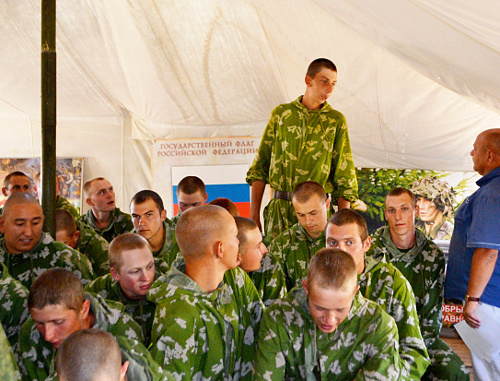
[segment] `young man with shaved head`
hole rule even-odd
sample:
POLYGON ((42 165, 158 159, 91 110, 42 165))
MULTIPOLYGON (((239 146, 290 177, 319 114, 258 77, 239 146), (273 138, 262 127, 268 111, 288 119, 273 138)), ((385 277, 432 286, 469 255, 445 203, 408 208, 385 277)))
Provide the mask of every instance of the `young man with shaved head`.
POLYGON ((298 221, 298 222, 277 236, 271 243, 268 250, 273 254, 277 256, 283 267, 286 279, 287 289, 290 290, 301 283, 302 276, 307 267, 312 256, 320 249, 325 247, 325 236, 324 232, 327 222, 327 212, 330 206, 330 202, 324 189, 320 184, 311 181, 307 181, 296 186, 292 195, 292 202, 298 221))
POLYGON ((332 380, 351 381, 355 379, 374 380, 399 380, 400 362, 398 351, 398 333, 394 320, 375 303, 366 299, 358 293, 356 265, 351 255, 337 249, 323 248, 315 254, 311 260, 307 276, 303 281, 302 287, 293 289, 284 300, 279 300, 267 308, 262 321, 258 337, 258 344, 254 380, 332 380))
POLYGON ((239 266, 246 272, 252 280, 260 296, 266 307, 270 305, 276 300, 282 298, 286 295, 286 283, 284 273, 277 257, 269 252, 263 242, 262 235, 255 222, 247 218, 236 216, 234 218, 236 222, 238 230, 239 250, 241 261, 239 266))
POLYGON ((5 235, 0 241, 0 261, 7 267, 9 274, 29 288, 36 276, 45 270, 56 266, 68 269, 75 272, 85 285, 91 280, 95 278, 95 274, 89 261, 84 255, 64 244, 56 241, 47 233, 42 232, 44 217, 42 208, 36 198, 26 193, 17 193, 10 196, 5 204, 3 214, 0 218, 0 231, 5 235))
POLYGON ((119 235, 133 230, 133 224, 130 215, 121 211, 115 204, 115 195, 113 187, 109 181, 102 177, 98 177, 86 182, 83 187, 86 202, 91 208, 86 214, 80 217, 81 220, 92 228, 109 242, 114 238, 119 235))
POLYGON ((399 349, 401 360, 402 380, 418 380, 424 374, 429 363, 429 357, 420 330, 414 295, 411 286, 401 272, 397 269, 383 257, 375 259, 364 255, 369 251, 371 243, 366 222, 361 215, 350 209, 345 209, 335 213, 329 220, 326 229, 326 246, 343 250, 352 256, 356 264, 358 276, 358 283, 361 295, 370 300, 374 301, 393 317, 398 328, 399 338, 399 349))
POLYGON ((146 381, 153 380, 162 380, 164 371, 152 359, 149 353, 143 344, 142 331, 132 318, 125 312, 122 303, 105 300, 101 296, 85 293, 79 279, 69 271, 61 268, 53 268, 38 275, 31 288, 28 303, 31 318, 23 325, 16 350, 19 360, 19 365, 23 380, 45 380, 49 376, 53 377, 56 369, 56 353, 65 339, 71 334, 82 329, 96 328, 104 330, 112 334, 117 340, 120 346, 124 361, 129 361, 128 375, 130 380, 146 381))
POLYGON ((243 270, 238 267, 240 260, 238 253, 238 231, 233 217, 223 208, 211 205, 203 205, 185 211, 180 215, 176 230, 176 234, 182 257, 175 261, 165 279, 159 278, 154 284, 147 297, 157 304, 152 332, 152 347, 151 352, 155 360, 171 372, 176 379, 245 380, 252 380, 252 365, 255 353, 255 336, 260 321, 263 305, 252 282, 243 270))

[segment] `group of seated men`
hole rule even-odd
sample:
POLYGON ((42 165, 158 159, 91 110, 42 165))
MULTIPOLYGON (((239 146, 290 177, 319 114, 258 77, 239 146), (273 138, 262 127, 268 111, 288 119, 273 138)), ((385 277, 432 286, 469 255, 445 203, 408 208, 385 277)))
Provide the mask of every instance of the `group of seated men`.
POLYGON ((62 200, 56 218, 56 240, 42 230, 44 215, 38 200, 30 194, 30 178, 19 172, 4 181, 3 193, 8 196, 0 220, 0 305, 0 349, 0 379, 45 380, 114 380, 241 380, 330 379, 341 380, 469 380, 468 370, 449 346, 440 339, 445 259, 443 252, 414 226, 417 212, 414 194, 404 188, 394 188, 386 197, 384 213, 388 224, 370 237, 365 220, 354 210, 344 209, 329 216, 329 200, 321 184, 310 181, 299 184, 291 196, 298 223, 268 242, 269 252, 254 221, 240 216, 231 201, 220 197, 210 205, 203 181, 195 176, 185 177, 176 188, 180 214, 169 220, 160 195, 150 189, 138 192, 130 201, 130 216, 116 207, 112 184, 104 178, 95 178, 84 185, 85 200, 91 209, 77 221, 62 200))

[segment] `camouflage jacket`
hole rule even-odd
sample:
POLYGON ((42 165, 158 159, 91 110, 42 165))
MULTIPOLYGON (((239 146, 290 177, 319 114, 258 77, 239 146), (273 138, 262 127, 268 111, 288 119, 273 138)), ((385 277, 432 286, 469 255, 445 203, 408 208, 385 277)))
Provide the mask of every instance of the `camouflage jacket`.
POLYGON ((101 228, 97 227, 95 218, 93 214, 92 210, 88 210, 86 214, 82 215, 79 219, 89 226, 109 242, 110 242, 117 236, 128 232, 132 232, 134 228, 131 216, 129 214, 122 212, 119 208, 115 208, 111 215, 109 224, 105 228, 101 228))
POLYGON ((84 285, 95 278, 95 274, 89 261, 86 257, 63 243, 56 241, 47 233, 42 233, 40 240, 31 251, 20 254, 12 254, 7 251, 4 238, 0 240, 0 262, 4 263, 8 269, 10 275, 21 282, 28 290, 36 277, 46 270, 55 267, 65 268, 71 271, 79 277, 84 285))
POLYGON ((107 274, 109 271, 109 243, 100 235, 82 221, 77 221, 77 228, 80 233, 80 236, 76 245, 76 250, 85 255, 89 259, 96 274, 96 276, 101 276, 107 274))
POLYGON ((358 276, 359 293, 366 298, 375 302, 395 320, 398 329, 399 339, 399 349, 401 360, 401 379, 408 380, 420 380, 427 368, 430 362, 427 350, 421 335, 414 297, 411 286, 401 272, 397 269, 382 256, 376 260, 370 257, 365 257, 365 271, 358 276))
MULTIPOLYGON (((280 105, 273 110, 265 130, 255 159, 247 174, 246 181, 251 185, 256 179, 269 183, 272 189, 291 193, 297 185, 305 181, 316 181, 324 187, 327 193, 331 193, 334 201, 341 197, 351 201, 357 200, 357 181, 345 117, 325 102, 322 108, 315 110, 310 110, 301 103, 302 96, 290 103, 280 105)), ((273 199, 265 209, 266 236, 270 240, 297 222, 292 203, 288 201, 273 199)))
POLYGON ((301 286, 292 290, 285 299, 277 301, 265 311, 258 336, 257 350, 254 380, 334 380, 338 381, 367 380, 398 380, 400 361, 398 350, 398 331, 393 319, 373 302, 366 299, 357 292, 350 311, 344 321, 330 334, 321 332, 311 316, 307 296, 301 286), (320 373, 321 377, 316 377, 315 367, 320 373))
POLYGON ((255 354, 255 337, 261 317, 263 305, 252 282, 243 270, 237 268, 226 272, 223 281, 213 293, 206 293, 190 278, 184 274, 184 262, 181 258, 172 265, 171 270, 165 278, 161 277, 156 281, 148 294, 148 299, 157 304, 152 332, 152 346, 151 353, 156 361, 170 371, 177 380, 193 379, 228 380, 252 380, 252 365, 255 354))
POLYGON ((0 263, 0 321, 12 346, 16 343, 22 324, 29 318, 29 312, 27 306, 28 290, 21 283, 10 276, 4 264, 0 263))
MULTIPOLYGON (((100 295, 106 299, 121 302, 125 307, 125 311, 132 316, 142 329, 145 340, 146 346, 149 346, 151 337, 151 331, 156 304, 144 298, 140 300, 131 300, 125 295, 117 281, 109 274, 109 273, 94 280, 84 288, 86 291, 100 295)), ((162 260, 158 258, 155 258, 155 279, 157 279, 160 275, 168 272, 169 268, 167 264, 162 260)))
POLYGON ((170 266, 175 260, 180 252, 179 248, 176 241, 175 232, 175 225, 168 219, 163 222, 163 227, 165 230, 165 239, 162 247, 159 251, 153 252, 153 256, 157 258, 161 258, 170 266))
MULTIPOLYGON (((86 299, 91 301, 90 311, 95 315, 94 327, 111 333, 117 340, 122 350, 123 361, 131 361, 127 373, 129 380, 162 380, 164 372, 160 366, 153 361, 149 353, 143 344, 142 331, 135 321, 126 313, 123 305, 119 302, 107 301, 100 296, 86 293, 86 299)), ((57 351, 50 343, 46 342, 31 318, 23 325, 16 352, 20 360, 19 364, 23 380, 38 381, 44 380, 50 375, 55 375, 55 360, 57 351)))
POLYGON ((261 299, 266 307, 272 304, 275 300, 283 298, 286 296, 286 285, 285 276, 281 266, 276 256, 269 252, 263 255, 261 268, 248 274, 254 284, 261 299))
POLYGON ((433 342, 439 337, 442 325, 442 309, 444 290, 444 276, 446 264, 445 255, 434 242, 426 238, 425 234, 416 229, 416 241, 414 247, 407 252, 400 251, 393 243, 390 237, 389 227, 381 227, 374 234, 370 251, 366 253, 376 258, 383 256, 402 272, 413 288, 422 335, 427 346, 432 346, 433 342))
POLYGON ((3 328, 0 323, 0 380, 7 381, 15 381, 20 380, 21 376, 19 372, 17 364, 9 342, 3 328))
POLYGON ((311 258, 318 251, 326 246, 325 235, 323 231, 318 238, 312 238, 299 223, 297 223, 274 239, 269 247, 269 251, 276 256, 282 265, 286 280, 287 288, 289 290, 296 286, 301 286, 302 276, 307 269, 311 258))
POLYGON ((77 209, 65 198, 58 195, 56 199, 56 203, 55 208, 58 209, 62 209, 68 211, 75 219, 79 219, 80 215, 77 209))

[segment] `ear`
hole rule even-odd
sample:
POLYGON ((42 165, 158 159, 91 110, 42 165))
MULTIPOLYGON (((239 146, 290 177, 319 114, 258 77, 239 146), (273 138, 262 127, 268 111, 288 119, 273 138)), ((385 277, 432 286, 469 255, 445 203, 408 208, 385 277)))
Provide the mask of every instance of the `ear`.
POLYGON ((325 204, 327 211, 329 210, 330 206, 330 200, 331 199, 327 198, 325 204))
POLYGON ((217 258, 222 259, 224 256, 224 245, 222 241, 216 241, 218 242, 214 243, 214 248, 215 254, 217 258))
POLYGON ((205 193, 204 198, 204 203, 206 203, 208 198, 208 193, 205 193))
POLYGON ((89 300, 85 300, 82 305, 82 307, 80 311, 80 316, 82 320, 88 319, 86 318, 88 317, 90 310, 90 302, 89 300))
POLYGON ((312 82, 313 78, 311 76, 307 75, 305 77, 305 82, 308 87, 311 87, 312 86, 312 82))
POLYGON ((415 205, 415 217, 416 219, 419 215, 420 211, 419 205, 415 205))
POLYGON ((384 206, 384 217, 386 221, 388 221, 386 208, 384 206))
POLYGON ((129 366, 129 361, 125 361, 121 367, 120 372, 120 381, 126 381, 126 373, 129 366))
POLYGON ((7 192, 5 187, 2 187, 2 194, 6 197, 8 197, 7 192))
POLYGON ((5 230, 5 218, 2 216, 0 216, 0 233, 4 234, 5 230))
POLYGON ((363 243, 363 247, 364 253, 368 252, 369 248, 370 250, 371 244, 371 238, 369 235, 363 243))
POLYGON ((309 293, 309 292, 307 280, 305 279, 306 278, 302 279, 302 284, 305 292, 308 297, 309 293))
POLYGON ((86 198, 86 203, 90 206, 91 206, 92 208, 93 204, 91 200, 91 198, 86 198))
POLYGON ((115 268, 113 267, 110 268, 110 273, 114 280, 118 282, 120 278, 119 274, 115 268))
POLYGON ((360 288, 360 285, 357 285, 354 291, 353 296, 357 293, 360 288))
POLYGON ((167 215, 167 211, 165 209, 160 212, 160 217, 162 222, 166 220, 167 215))

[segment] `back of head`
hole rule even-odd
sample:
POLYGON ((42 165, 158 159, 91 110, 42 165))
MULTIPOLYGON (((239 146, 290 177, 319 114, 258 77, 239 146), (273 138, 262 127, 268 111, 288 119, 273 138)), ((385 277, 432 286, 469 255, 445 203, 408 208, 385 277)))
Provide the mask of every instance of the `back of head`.
POLYGON ((306 203, 313 195, 317 195, 320 199, 326 202, 327 196, 325 191, 323 187, 319 183, 312 181, 307 181, 297 185, 294 190, 292 194, 292 199, 302 204, 306 203))
POLYGON ((151 250, 150 246, 147 240, 143 237, 138 234, 134 233, 124 233, 114 238, 111 242, 109 248, 109 262, 111 267, 118 271, 122 265, 122 256, 121 254, 125 251, 140 249, 146 247, 151 250))
POLYGON ((331 248, 323 248, 316 253, 311 259, 308 270, 307 280, 308 286, 314 285, 323 288, 330 288, 338 290, 343 288, 354 280, 354 285, 356 284, 357 274, 357 270, 355 262, 351 255, 339 249, 331 248))
POLYGON ((340 227, 345 225, 354 224, 358 226, 360 236, 362 241, 364 241, 368 238, 369 234, 367 224, 364 218, 357 212, 351 209, 342 209, 333 214, 328 221, 328 224, 332 224, 340 227))
POLYGON ((3 183, 3 185, 6 189, 10 183, 11 178, 17 176, 22 177, 26 177, 29 181, 29 177, 24 173, 20 171, 15 171, 10 173, 4 178, 3 183))
POLYGON ((105 178, 101 177, 97 177, 86 182, 83 187, 85 198, 90 198, 92 195, 92 187, 94 182, 99 181, 106 180, 105 178))
POLYGON ((160 212, 164 210, 164 205, 162 200, 158 193, 155 192, 151 190, 141 190, 133 196, 133 197, 130 204, 132 205, 133 204, 138 205, 142 204, 150 199, 154 201, 159 211, 160 212))
POLYGON ((239 216, 239 212, 237 207, 236 206, 230 199, 223 197, 219 197, 209 202, 209 204, 219 206, 225 209, 234 217, 239 216))
POLYGON ((307 71, 306 75, 311 76, 309 77, 313 78, 324 68, 326 68, 331 70, 335 72, 337 72, 337 68, 333 62, 325 58, 318 58, 311 62, 307 70, 307 71))
POLYGON ((62 231, 66 231, 67 236, 71 236, 75 233, 77 228, 75 219, 67 210, 61 209, 56 209, 56 232, 62 231))
POLYGON ((387 200, 387 197, 391 197, 400 196, 405 194, 409 196, 411 200, 412 205, 416 206, 416 200, 415 196, 411 190, 401 187, 397 187, 393 189, 387 194, 386 198, 387 200))
POLYGON ((6 201, 4 205, 3 214, 4 218, 8 216, 12 207, 18 205, 36 205, 41 208, 39 201, 35 197, 30 194, 22 192, 18 192, 11 195, 6 201))
POLYGON ((227 223, 234 220, 224 208, 209 204, 189 209, 180 215, 176 229, 176 237, 181 253, 186 260, 191 259, 198 259, 211 252, 212 245, 216 242, 223 240, 228 228, 227 223))
POLYGON ((60 348, 57 355, 57 371, 59 380, 70 381, 119 381, 121 377, 121 367, 122 357, 120 348, 116 340, 110 333, 97 329, 85 329, 74 332, 65 339, 60 348))
POLYGON ((85 299, 83 287, 79 278, 69 270, 58 268, 52 268, 42 273, 36 278, 31 287, 28 299, 28 308, 31 309, 33 308, 42 309, 47 306, 57 305, 61 305, 68 309, 78 311, 82 308, 83 303, 85 299))
POLYGON ((486 135, 486 141, 485 148, 488 149, 492 150, 496 155, 500 155, 500 128, 495 128, 484 131, 486 135))
POLYGON ((238 237, 240 248, 241 248, 245 246, 247 239, 247 232, 254 229, 258 229, 258 228, 256 224, 253 220, 246 218, 238 216, 234 217, 237 226, 238 232, 237 239, 238 237))
POLYGON ((202 194, 206 194, 206 188, 204 183, 199 177, 195 176, 187 176, 182 179, 177 186, 177 194, 181 192, 189 195, 198 192, 202 194))

